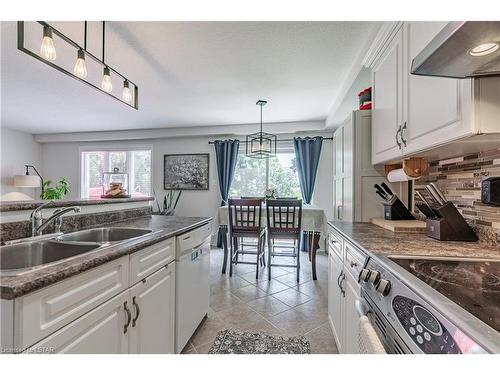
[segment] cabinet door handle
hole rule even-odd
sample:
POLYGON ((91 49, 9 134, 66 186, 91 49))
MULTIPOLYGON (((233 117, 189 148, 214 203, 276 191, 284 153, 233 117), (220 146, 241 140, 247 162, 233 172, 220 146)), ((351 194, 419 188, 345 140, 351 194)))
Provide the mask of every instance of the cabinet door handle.
POLYGON ((339 286, 341 290, 341 292, 343 296, 344 298, 345 296, 345 290, 342 285, 343 281, 345 281, 346 278, 344 273, 343 276, 341 280, 340 281, 339 286))
POLYGON ((400 125, 396 133, 396 142, 400 150, 401 148, 402 150, 402 145, 400 141, 399 142, 399 137, 402 131, 402 129, 401 125, 400 125))
POLYGON ((128 326, 130 325, 131 319, 131 313, 127 305, 127 301, 125 301, 123 305, 124 305, 124 309, 127 315, 127 322, 124 326, 124 334, 128 333, 127 332, 128 326))
POLYGON ((354 268, 358 266, 358 263, 354 261, 351 261, 350 264, 351 268, 354 268))
POLYGON ((340 284, 340 280, 343 275, 343 271, 342 270, 337 279, 337 284, 339 288, 341 288, 340 284))
POLYGON ((407 126, 407 122, 405 121, 403 126, 401 130, 401 139, 404 146, 405 148, 407 145, 407 141, 404 136, 405 131, 406 133, 407 126))
POLYGON ((132 327, 134 327, 136 326, 136 322, 139 317, 140 313, 140 309, 138 304, 136 302, 136 296, 134 296, 132 300, 132 302, 135 308, 136 312, 136 314, 133 320, 132 321, 132 327))
POLYGON ((341 205, 337 206, 337 218, 340 220, 342 220, 342 215, 343 207, 344 206, 341 205))

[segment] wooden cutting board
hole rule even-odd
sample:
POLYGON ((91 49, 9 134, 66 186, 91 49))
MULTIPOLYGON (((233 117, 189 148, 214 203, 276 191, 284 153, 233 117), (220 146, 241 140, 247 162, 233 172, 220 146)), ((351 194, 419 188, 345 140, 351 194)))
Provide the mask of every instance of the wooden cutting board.
POLYGON ((395 220, 393 221, 380 218, 372 218, 371 223, 388 230, 399 233, 426 233, 426 222, 418 220, 395 220))

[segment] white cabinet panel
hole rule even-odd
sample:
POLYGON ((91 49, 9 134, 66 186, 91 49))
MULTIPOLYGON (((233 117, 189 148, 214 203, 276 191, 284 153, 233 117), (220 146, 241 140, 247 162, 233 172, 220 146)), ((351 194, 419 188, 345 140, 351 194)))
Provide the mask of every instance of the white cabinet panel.
POLYGON ((334 251, 330 249, 329 253, 328 266, 328 316, 330 325, 335 336, 336 344, 340 353, 342 353, 342 345, 343 339, 342 334, 343 330, 342 323, 342 310, 343 298, 339 284, 340 280, 342 277, 342 260, 338 258, 334 251))
POLYGON ((405 73, 406 80, 405 99, 405 128, 402 135, 406 143, 404 150, 405 154, 421 151, 471 133, 473 126, 472 121, 467 121, 471 100, 471 80, 462 80, 446 78, 419 76, 410 74, 412 61, 417 54, 432 40, 448 22, 408 22, 404 24, 406 66, 405 73))
POLYGON ((402 151, 396 140, 397 130, 402 127, 403 119, 402 107, 403 73, 403 38, 402 29, 399 30, 394 37, 373 69, 372 74, 373 87, 372 100, 372 163, 377 164, 388 160, 397 158, 401 155, 402 151))
POLYGON ((27 352, 44 354, 53 353, 96 354, 113 354, 128 353, 128 337, 124 330, 127 320, 127 315, 124 309, 126 303, 128 303, 129 293, 127 290, 74 321, 30 348, 27 352))
POLYGON ((15 345, 21 347, 28 347, 103 303, 110 298, 123 291, 128 287, 128 280, 129 264, 128 257, 121 258, 55 284, 19 298, 15 300, 15 326, 15 345))
POLYGON ((137 252, 132 254, 130 258, 130 285, 132 285, 158 270, 163 266, 171 262, 175 259, 175 237, 159 242, 137 252))
POLYGON ((130 290, 132 320, 129 330, 129 337, 130 353, 143 354, 169 354, 174 353, 175 296, 175 262, 171 262, 168 266, 161 269, 134 286, 130 290))
POLYGON ((343 280, 342 286, 345 291, 344 302, 344 312, 343 319, 344 337, 343 354, 359 354, 358 341, 358 321, 359 317, 355 305, 356 300, 360 298, 359 286, 355 280, 348 273, 343 280))

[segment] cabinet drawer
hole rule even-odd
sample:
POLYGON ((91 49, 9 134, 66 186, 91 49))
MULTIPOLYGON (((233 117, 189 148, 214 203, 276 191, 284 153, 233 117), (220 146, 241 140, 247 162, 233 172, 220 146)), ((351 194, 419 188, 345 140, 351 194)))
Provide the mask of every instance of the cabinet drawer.
POLYGON ((339 236, 331 231, 329 233, 329 238, 328 240, 329 246, 342 261, 343 257, 342 253, 343 251, 343 241, 342 237, 339 236))
POLYGON ((154 244, 135 253, 130 256, 130 285, 132 285, 148 276, 167 264, 175 260, 175 238, 173 237, 155 244, 154 244))
POLYGON ((363 267, 366 256, 361 252, 354 247, 353 245, 346 241, 345 244, 345 266, 346 270, 350 273, 354 280, 358 281, 359 274, 363 267))
POLYGON ((177 251, 180 256, 183 252, 188 251, 201 245, 211 233, 211 225, 210 223, 177 237, 177 251))
POLYGON ((39 340, 51 334, 116 295, 128 288, 128 256, 119 259, 65 280, 15 300, 15 315, 17 319, 15 323, 15 345, 23 348, 29 347, 39 340))
POLYGON ((123 333, 123 328, 127 320, 124 309, 125 304, 129 299, 129 291, 126 290, 113 298, 77 319, 25 351, 28 354, 50 354, 55 353, 60 354, 64 353, 73 354, 115 354, 128 353, 128 336, 123 333))

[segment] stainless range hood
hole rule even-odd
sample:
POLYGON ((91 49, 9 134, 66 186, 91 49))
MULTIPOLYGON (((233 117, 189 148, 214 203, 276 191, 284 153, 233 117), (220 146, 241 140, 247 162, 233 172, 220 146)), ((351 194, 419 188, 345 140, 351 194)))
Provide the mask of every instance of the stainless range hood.
POLYGON ((500 75, 500 21, 472 21, 468 22, 449 22, 444 28, 412 61, 411 73, 417 75, 457 78, 465 78, 500 75))

